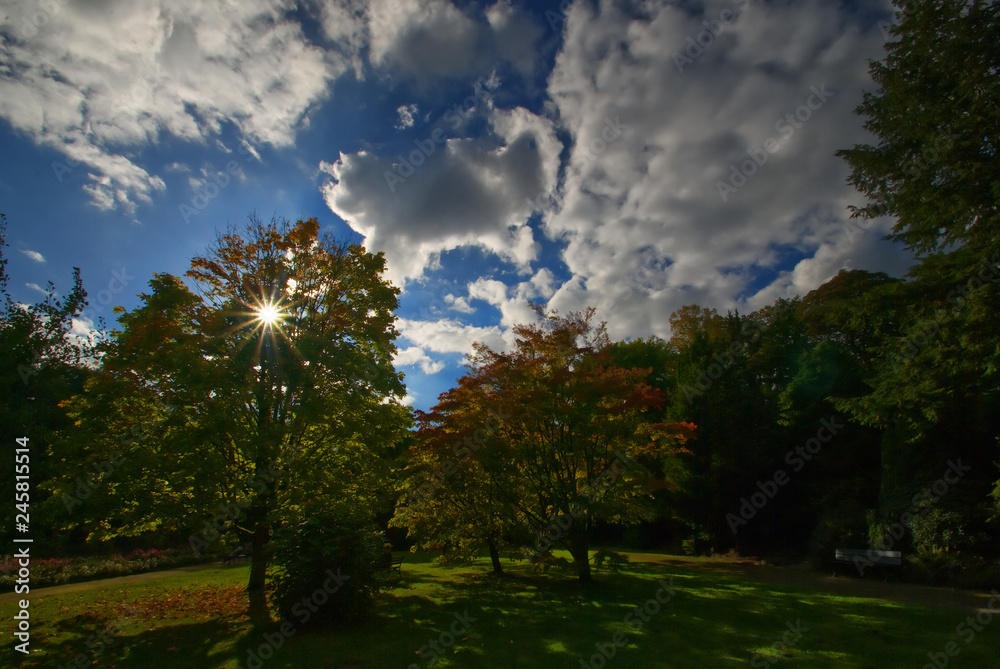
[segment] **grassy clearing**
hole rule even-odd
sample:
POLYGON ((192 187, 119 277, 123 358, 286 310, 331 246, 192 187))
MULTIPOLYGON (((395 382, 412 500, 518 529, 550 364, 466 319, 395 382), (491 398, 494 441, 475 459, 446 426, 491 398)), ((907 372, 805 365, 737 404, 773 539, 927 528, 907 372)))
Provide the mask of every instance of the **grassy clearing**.
MULTIPOLYGON (((615 633, 624 641, 606 667, 683 668, 769 666, 833 668, 898 667, 919 668, 928 662, 928 652, 943 652, 949 640, 960 650, 954 666, 995 667, 995 649, 1000 646, 1000 624, 988 623, 972 639, 955 633, 967 614, 834 594, 690 568, 636 562, 620 574, 599 574, 594 585, 580 588, 571 575, 535 575, 519 564, 510 565, 510 577, 499 580, 487 575, 487 560, 464 566, 438 566, 426 558, 408 556, 396 586, 380 600, 377 618, 366 626, 321 633, 295 632, 262 666, 273 668, 326 667, 387 669, 430 666, 417 652, 434 641, 444 648, 434 667, 574 669, 589 666, 599 643, 610 651, 615 633), (676 593, 658 609, 650 603, 644 621, 633 610, 667 594, 661 583, 671 579, 676 593), (465 612, 476 620, 451 643, 449 626, 465 612), (783 651, 773 646, 792 626, 802 635, 783 651)), ((101 588, 62 595, 32 596, 32 655, 22 666, 66 667, 79 655, 94 666, 129 668, 168 667, 248 667, 248 654, 265 644, 264 632, 252 630, 246 620, 242 590, 249 567, 242 565, 156 579, 119 590, 101 588), (121 630, 105 645, 98 633, 121 630)), ((14 667, 10 627, 14 604, 0 605, 4 634, 1 664, 14 667)))

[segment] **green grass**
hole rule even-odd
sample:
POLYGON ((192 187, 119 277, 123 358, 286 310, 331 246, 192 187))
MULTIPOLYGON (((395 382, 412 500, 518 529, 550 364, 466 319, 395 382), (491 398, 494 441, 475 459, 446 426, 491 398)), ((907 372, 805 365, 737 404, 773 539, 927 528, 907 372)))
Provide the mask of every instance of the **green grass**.
MULTIPOLYGON (((1000 646, 1000 623, 990 622, 968 643, 955 630, 968 614, 838 595, 699 569, 637 563, 618 574, 598 574, 596 583, 581 588, 570 575, 535 575, 519 563, 504 563, 511 576, 498 580, 488 575, 488 561, 459 566, 439 566, 425 558, 408 556, 396 586, 380 599, 376 619, 365 626, 326 632, 295 632, 263 666, 271 668, 329 667, 386 669, 430 666, 416 651, 449 630, 455 614, 466 612, 477 619, 445 652, 433 667, 577 669, 617 632, 625 634, 625 644, 605 666, 628 668, 685 668, 767 666, 834 668, 921 668, 928 662, 928 652, 941 652, 950 640, 961 650, 952 667, 996 667, 996 648, 1000 646), (654 596, 660 580, 672 578, 677 593, 638 630, 624 622, 628 613, 654 596), (791 623, 805 629, 801 639, 781 655, 773 647, 791 623)), ((32 652, 23 666, 64 667, 80 652, 96 666, 127 668, 172 667, 247 667, 248 652, 264 643, 263 632, 250 629, 240 592, 249 567, 240 565, 147 581, 116 590, 105 588, 45 597, 42 590, 32 596, 32 652), (94 634, 123 616, 121 635, 98 654, 94 634)), ((20 656, 12 652, 11 623, 16 604, 0 604, 4 644, 0 665, 13 667, 20 656)))

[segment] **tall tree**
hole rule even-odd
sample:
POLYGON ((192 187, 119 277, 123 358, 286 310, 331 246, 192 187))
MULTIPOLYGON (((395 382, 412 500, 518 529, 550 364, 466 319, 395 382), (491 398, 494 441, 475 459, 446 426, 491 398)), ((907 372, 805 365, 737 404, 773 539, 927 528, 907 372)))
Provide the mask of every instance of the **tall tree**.
POLYGON ((965 534, 982 536, 988 504, 986 493, 996 476, 997 443, 1000 438, 1000 348, 996 334, 1000 328, 1000 233, 1000 75, 1000 4, 985 0, 899 0, 885 59, 870 64, 870 72, 879 89, 866 93, 856 112, 865 118, 865 126, 878 140, 877 145, 865 144, 838 152, 853 168, 849 181, 868 199, 865 206, 854 208, 852 216, 866 220, 890 215, 896 219, 891 236, 918 256, 906 285, 898 289, 906 304, 894 316, 899 332, 878 342, 870 393, 841 403, 860 422, 885 429, 881 513, 890 523, 949 458, 961 457, 974 468, 963 482, 963 495, 950 495, 940 504, 959 505, 957 513, 972 524, 965 534))
POLYGON ((495 488, 537 536, 536 549, 544 551, 557 544, 567 548, 575 560, 580 581, 590 580, 588 529, 594 521, 631 522, 651 514, 653 481, 664 476, 663 460, 677 453, 694 429, 694 425, 649 420, 648 409, 664 405, 663 394, 642 381, 652 370, 615 367, 607 351, 609 343, 604 324, 593 324, 594 309, 561 317, 536 307, 540 323, 514 326, 515 346, 511 352, 499 352, 479 345, 471 362, 480 387, 480 407, 491 407, 502 416, 481 447, 479 462, 506 483, 495 488))
MULTIPOLYGON (((72 287, 64 297, 60 297, 53 282, 47 285, 45 300, 33 305, 18 303, 8 293, 7 261, 3 251, 6 246, 6 217, 0 213, 0 349, 3 353, 0 359, 0 440, 9 445, 17 438, 27 438, 34 454, 31 470, 32 480, 37 484, 53 475, 60 465, 43 456, 54 433, 67 425, 67 418, 58 405, 61 401, 80 391, 89 373, 85 363, 91 350, 89 339, 74 332, 74 319, 78 318, 87 304, 79 268, 74 268, 72 287)), ((11 499, 14 482, 12 458, 4 458, 0 466, 0 484, 4 499, 11 499)), ((0 513, 8 532, 13 528, 13 506, 7 505, 0 513)), ((31 500, 36 506, 44 500, 34 488, 31 500)))
POLYGON ((853 208, 853 216, 869 220, 887 215, 897 218, 892 236, 920 254, 934 253, 962 246, 975 256, 995 256, 998 249, 998 199, 1000 195, 1000 53, 995 47, 1000 36, 1000 4, 987 0, 895 0, 897 24, 890 29, 893 39, 886 44, 886 59, 869 63, 871 76, 880 89, 865 93, 857 114, 866 117, 865 127, 880 140, 877 146, 865 144, 837 152, 853 167, 849 181, 869 200, 865 206, 853 208))
POLYGON ((332 470, 357 478, 397 438, 409 415, 398 401, 405 391, 392 364, 397 289, 384 279, 385 259, 358 246, 320 237, 317 220, 263 223, 252 217, 243 234, 232 230, 220 235, 204 256, 194 258, 188 275, 200 291, 196 294, 176 276, 156 275, 139 308, 118 318, 122 329, 112 332, 104 345, 100 377, 70 404, 81 430, 93 433, 118 418, 110 433, 136 434, 126 423, 145 418, 152 428, 143 433, 103 494, 117 501, 121 525, 105 520, 105 535, 137 533, 175 517, 191 528, 194 518, 206 519, 204 538, 214 527, 234 525, 251 540, 252 556, 248 590, 251 616, 257 623, 268 620, 265 590, 267 545, 273 525, 307 497, 323 496, 297 490, 297 472, 332 470), (117 407, 121 410, 101 416, 101 406, 117 407))
POLYGON ((428 550, 442 550, 445 558, 466 559, 476 556, 484 549, 489 552, 494 574, 502 574, 501 552, 517 547, 516 540, 525 530, 512 503, 509 486, 516 485, 516 477, 509 475, 511 464, 498 461, 498 449, 484 448, 501 417, 493 407, 483 405, 484 394, 480 375, 468 374, 459 379, 455 387, 441 394, 438 403, 430 413, 416 412, 420 429, 410 446, 402 487, 403 496, 396 508, 391 525, 407 528, 409 537, 428 550))

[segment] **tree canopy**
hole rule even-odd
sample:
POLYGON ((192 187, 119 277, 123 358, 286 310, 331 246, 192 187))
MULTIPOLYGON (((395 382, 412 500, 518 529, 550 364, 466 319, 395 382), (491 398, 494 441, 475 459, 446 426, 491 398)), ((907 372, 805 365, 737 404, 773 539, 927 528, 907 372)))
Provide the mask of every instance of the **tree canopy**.
MULTIPOLYGON (((309 498, 338 492, 322 486, 317 491, 300 487, 304 480, 320 481, 337 471, 364 507, 364 481, 381 467, 379 456, 397 439, 408 418, 399 401, 405 391, 392 363, 397 290, 383 279, 384 259, 359 247, 320 236, 317 220, 263 223, 252 217, 245 230, 222 233, 204 256, 193 258, 188 275, 195 289, 170 274, 155 275, 137 310, 119 315, 120 329, 111 332, 102 346, 101 371, 68 406, 86 440, 105 454, 125 440, 134 442, 108 486, 104 486, 105 506, 88 503, 87 509, 104 516, 97 532, 104 536, 136 534, 170 523, 175 530, 203 528, 192 536, 192 545, 213 541, 220 530, 234 528, 253 544, 249 587, 252 614, 258 621, 268 618, 265 599, 266 547, 274 524, 294 515, 309 498)), ((73 434, 64 446, 73 452, 73 434)))

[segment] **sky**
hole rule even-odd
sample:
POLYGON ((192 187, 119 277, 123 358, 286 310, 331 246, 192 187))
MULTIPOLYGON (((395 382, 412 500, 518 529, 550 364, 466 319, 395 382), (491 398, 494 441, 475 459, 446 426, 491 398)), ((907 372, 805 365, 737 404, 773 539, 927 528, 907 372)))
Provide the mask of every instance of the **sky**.
POLYGON ((91 304, 74 326, 83 333, 118 305, 134 309, 154 272, 182 275, 221 230, 248 217, 317 218, 327 232, 386 254, 389 279, 401 288, 396 366, 406 374, 407 403, 425 410, 462 375, 473 340, 501 350, 512 344, 511 326, 533 321, 530 300, 565 313, 593 306, 614 340, 669 335, 668 315, 685 304, 746 312, 814 289, 844 268, 904 275, 913 260, 909 252, 883 238, 893 221, 852 222, 849 207, 863 203, 836 151, 873 140, 854 111, 864 90, 873 91, 867 61, 882 59, 892 10, 887 1, 579 0, 572 2, 396 0, 273 1, 253 0, 0 0, 0 209, 8 218, 10 292, 23 303, 43 300, 47 282, 68 293, 73 267, 80 267, 91 304))

